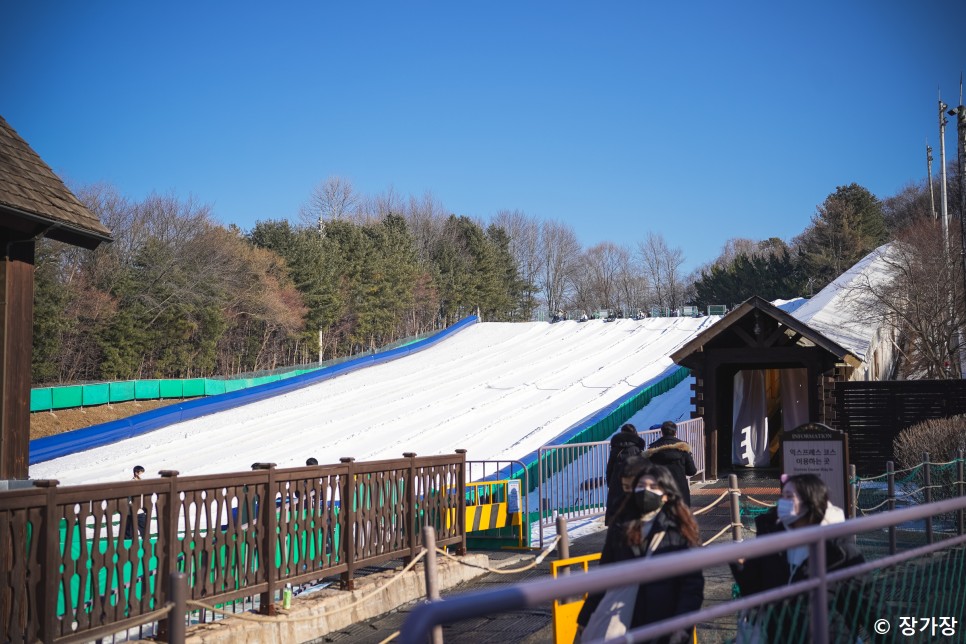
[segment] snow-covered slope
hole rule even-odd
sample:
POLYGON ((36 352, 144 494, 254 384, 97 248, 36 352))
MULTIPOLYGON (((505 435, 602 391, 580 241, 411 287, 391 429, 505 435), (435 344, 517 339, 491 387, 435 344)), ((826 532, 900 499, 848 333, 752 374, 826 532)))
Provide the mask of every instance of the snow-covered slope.
POLYGON ((168 468, 189 475, 245 470, 254 462, 274 462, 280 467, 301 466, 310 455, 330 464, 347 455, 362 460, 400 457, 406 451, 428 456, 465 448, 471 460, 519 458, 549 442, 579 420, 640 385, 653 380, 672 364, 668 355, 718 319, 705 317, 632 320, 544 323, 479 323, 420 353, 352 373, 264 401, 163 428, 146 435, 30 466, 31 478, 56 478, 64 485, 127 479, 134 464, 144 465, 149 475, 168 468))

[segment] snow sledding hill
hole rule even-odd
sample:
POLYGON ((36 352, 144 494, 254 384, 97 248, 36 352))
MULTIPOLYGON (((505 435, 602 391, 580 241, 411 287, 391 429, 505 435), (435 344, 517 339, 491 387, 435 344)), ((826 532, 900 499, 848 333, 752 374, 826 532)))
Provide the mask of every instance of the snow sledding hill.
POLYGON ((162 428, 148 434, 30 466, 30 477, 58 479, 63 486, 129 478, 134 464, 144 465, 150 477, 167 468, 179 471, 182 476, 246 470, 255 462, 274 462, 280 467, 302 466, 310 455, 324 465, 349 455, 360 461, 400 457, 405 451, 427 456, 466 448, 468 460, 517 459, 550 442, 578 421, 642 384, 653 381, 673 364, 667 356, 716 321, 714 317, 546 323, 481 323, 472 325, 440 343, 414 355, 367 368, 256 403, 162 428))

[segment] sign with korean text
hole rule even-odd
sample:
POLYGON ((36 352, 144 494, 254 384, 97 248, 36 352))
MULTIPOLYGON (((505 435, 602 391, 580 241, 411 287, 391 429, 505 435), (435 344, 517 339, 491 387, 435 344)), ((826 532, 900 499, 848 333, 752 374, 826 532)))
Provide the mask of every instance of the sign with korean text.
POLYGON ((782 443, 782 462, 783 472, 789 475, 809 473, 819 476, 827 485, 829 492, 829 498, 832 503, 848 512, 849 497, 847 484, 848 464, 848 441, 847 434, 820 423, 807 423, 783 434, 782 443))

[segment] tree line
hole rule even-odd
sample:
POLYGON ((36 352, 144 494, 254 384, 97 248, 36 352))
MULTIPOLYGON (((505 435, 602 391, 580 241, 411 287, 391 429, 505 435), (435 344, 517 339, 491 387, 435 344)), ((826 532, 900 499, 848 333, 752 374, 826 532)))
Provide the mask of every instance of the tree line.
POLYGON ((37 246, 35 289, 33 376, 35 385, 123 379, 230 376, 310 363, 371 350, 410 336, 440 329, 472 313, 491 321, 527 321, 561 310, 573 315, 605 309, 630 313, 655 307, 674 310, 684 305, 736 304, 756 294, 769 299, 805 296, 817 291, 877 245, 933 222, 923 186, 912 186, 883 202, 857 184, 840 187, 818 206, 810 224, 796 239, 728 240, 718 258, 688 275, 683 272, 684 253, 653 231, 633 244, 600 243, 584 249, 571 226, 518 211, 500 211, 488 222, 449 213, 432 195, 404 198, 391 191, 372 197, 361 195, 344 179, 330 178, 319 183, 295 219, 260 219, 249 232, 214 221, 210 207, 191 198, 153 194, 137 202, 104 185, 78 187, 73 192, 113 233, 115 241, 90 252, 43 239, 37 246))

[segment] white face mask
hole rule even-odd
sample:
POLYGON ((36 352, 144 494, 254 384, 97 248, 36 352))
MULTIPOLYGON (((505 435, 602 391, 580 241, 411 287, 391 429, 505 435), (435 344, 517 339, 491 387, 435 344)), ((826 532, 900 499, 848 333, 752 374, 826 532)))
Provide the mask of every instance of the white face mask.
POLYGON ((777 511, 779 520, 788 528, 805 514, 802 512, 796 514, 795 510, 796 503, 794 499, 780 498, 777 503, 777 511))

